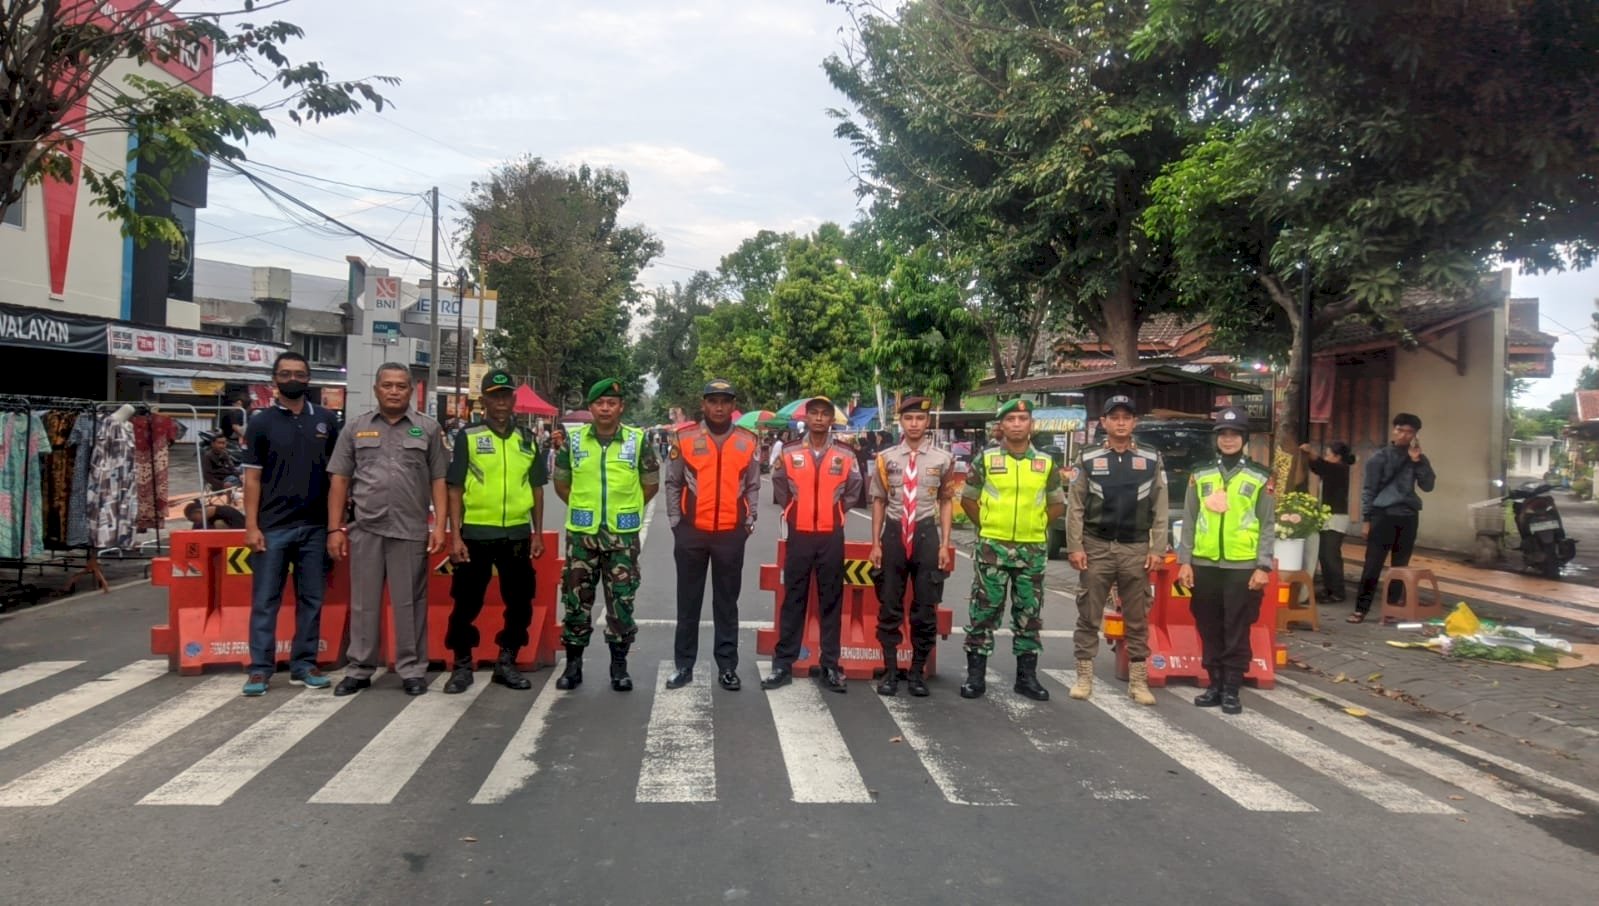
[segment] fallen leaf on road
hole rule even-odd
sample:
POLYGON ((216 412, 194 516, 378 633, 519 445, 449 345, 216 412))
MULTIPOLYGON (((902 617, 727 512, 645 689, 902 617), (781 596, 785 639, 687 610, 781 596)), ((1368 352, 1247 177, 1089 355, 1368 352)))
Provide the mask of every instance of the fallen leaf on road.
POLYGON ((1348 682, 1348 676, 1341 672, 1332 678, 1332 682, 1336 684, 1348 682))
POLYGON ((1369 714, 1366 710, 1358 707, 1347 707, 1343 710, 1348 714, 1354 717, 1361 718, 1365 717, 1369 714))
POLYGON ((1366 677, 1366 682, 1370 683, 1374 683, 1382 678, 1382 672, 1375 672, 1366 677))
POLYGON ((478 842, 478 838, 474 836, 465 836, 460 838, 460 842, 473 843, 478 842))
POLYGON ((1467 818, 1463 816, 1459 816, 1456 820, 1462 823, 1469 823, 1467 818))
POLYGON ((1448 798, 1453 801, 1464 801, 1465 797, 1460 795, 1450 795, 1448 798))
POLYGON ((900 736, 896 736, 888 740, 892 743, 902 743, 904 739, 900 736))

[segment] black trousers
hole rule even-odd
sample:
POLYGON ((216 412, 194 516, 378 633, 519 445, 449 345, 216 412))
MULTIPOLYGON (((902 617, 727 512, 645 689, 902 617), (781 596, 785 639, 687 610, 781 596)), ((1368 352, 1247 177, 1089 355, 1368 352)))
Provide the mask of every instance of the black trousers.
POLYGON ((939 531, 936 519, 927 518, 915 523, 912 551, 908 558, 904 547, 901 523, 896 520, 885 521, 880 540, 882 547, 882 575, 877 587, 879 605, 877 636, 883 647, 897 647, 901 640, 907 584, 913 591, 909 623, 913 651, 924 658, 936 643, 936 606, 941 603, 945 575, 938 569, 939 531))
POLYGON ((707 532, 695 528, 686 518, 674 530, 674 555, 677 573, 677 621, 674 645, 675 667, 690 670, 696 663, 699 644, 699 622, 703 608, 706 579, 709 570, 712 591, 712 615, 714 626, 714 657, 720 671, 732 671, 738 667, 738 604, 748 531, 742 526, 729 531, 707 532))
POLYGON ((1343 599, 1346 591, 1342 545, 1345 535, 1341 531, 1322 530, 1320 534, 1320 543, 1318 553, 1319 568, 1327 595, 1343 599))
POLYGON ((1195 566, 1193 591, 1190 606, 1202 644, 1202 664, 1209 673, 1223 673, 1225 682, 1237 685, 1248 668, 1251 660, 1249 632, 1260 613, 1262 593, 1247 588, 1253 568, 1232 569, 1212 566, 1195 566))
POLYGON ((465 540, 470 562, 455 565, 451 585, 453 604, 446 631, 445 645, 455 656, 457 665, 470 664, 473 649, 479 644, 480 634, 474 622, 483 608, 485 595, 494 570, 498 569, 500 594, 505 606, 504 627, 495 640, 502 649, 516 650, 528 644, 536 577, 531 559, 530 538, 486 541, 465 540))
MULTIPOLYGON (((1356 605, 1357 611, 1364 613, 1370 610, 1385 561, 1391 552, 1391 565, 1397 567, 1407 566, 1412 556, 1418 531, 1419 519, 1417 515, 1392 515, 1379 512, 1373 515, 1370 534, 1367 538, 1364 563, 1356 605)), ((1389 601, 1397 601, 1396 597, 1390 595, 1389 601)))
POLYGON ((845 535, 841 526, 837 531, 824 533, 790 532, 787 542, 784 567, 785 595, 781 613, 779 638, 774 651, 773 668, 789 669, 798 657, 803 637, 809 593, 813 575, 817 590, 821 650, 819 654, 820 665, 825 669, 837 669, 840 645, 845 535))

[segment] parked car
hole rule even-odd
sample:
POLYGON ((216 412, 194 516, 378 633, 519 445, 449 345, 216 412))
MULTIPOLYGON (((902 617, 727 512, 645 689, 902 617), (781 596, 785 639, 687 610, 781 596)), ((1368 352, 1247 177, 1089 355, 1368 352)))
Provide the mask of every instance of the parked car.
MULTIPOLYGON (((1213 422, 1202 419, 1181 419, 1165 420, 1145 419, 1140 421, 1134 436, 1135 443, 1153 448, 1161 454, 1168 485, 1168 527, 1182 519, 1189 476, 1194 466, 1209 459, 1213 454, 1214 447, 1213 422)), ((1066 522, 1063 516, 1052 524, 1048 538, 1048 557, 1058 560, 1064 553, 1066 522)), ((1053 457, 1063 469, 1067 455, 1051 444, 1038 447, 1053 457)), ((1097 446, 1104 443, 1104 435, 1102 427, 1092 442, 1097 446)))

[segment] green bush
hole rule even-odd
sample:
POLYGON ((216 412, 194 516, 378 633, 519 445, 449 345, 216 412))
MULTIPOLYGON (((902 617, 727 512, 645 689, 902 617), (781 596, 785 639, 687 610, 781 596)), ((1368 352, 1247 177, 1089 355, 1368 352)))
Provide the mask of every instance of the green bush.
POLYGON ((1589 478, 1579 478, 1572 481, 1571 486, 1572 492, 1580 499, 1586 500, 1592 498, 1593 494, 1593 480, 1589 478))

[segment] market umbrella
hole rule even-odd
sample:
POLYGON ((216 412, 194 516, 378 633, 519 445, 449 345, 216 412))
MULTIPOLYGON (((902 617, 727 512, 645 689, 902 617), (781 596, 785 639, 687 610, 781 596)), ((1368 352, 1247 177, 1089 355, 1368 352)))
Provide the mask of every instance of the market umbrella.
POLYGON ((556 414, 556 408, 539 396, 530 385, 524 384, 516 389, 514 411, 519 414, 529 414, 548 417, 556 414))
POLYGON ((770 410, 758 410, 745 413, 734 421, 738 426, 753 430, 760 428, 784 428, 788 426, 789 422, 770 410))
MULTIPOLYGON (((780 427, 790 427, 793 422, 804 421, 803 409, 811 398, 802 398, 786 405, 777 411, 776 415, 783 423, 780 427)), ((835 404, 834 410, 835 416, 834 421, 836 425, 843 426, 848 425, 848 420, 844 413, 843 409, 835 404)))

